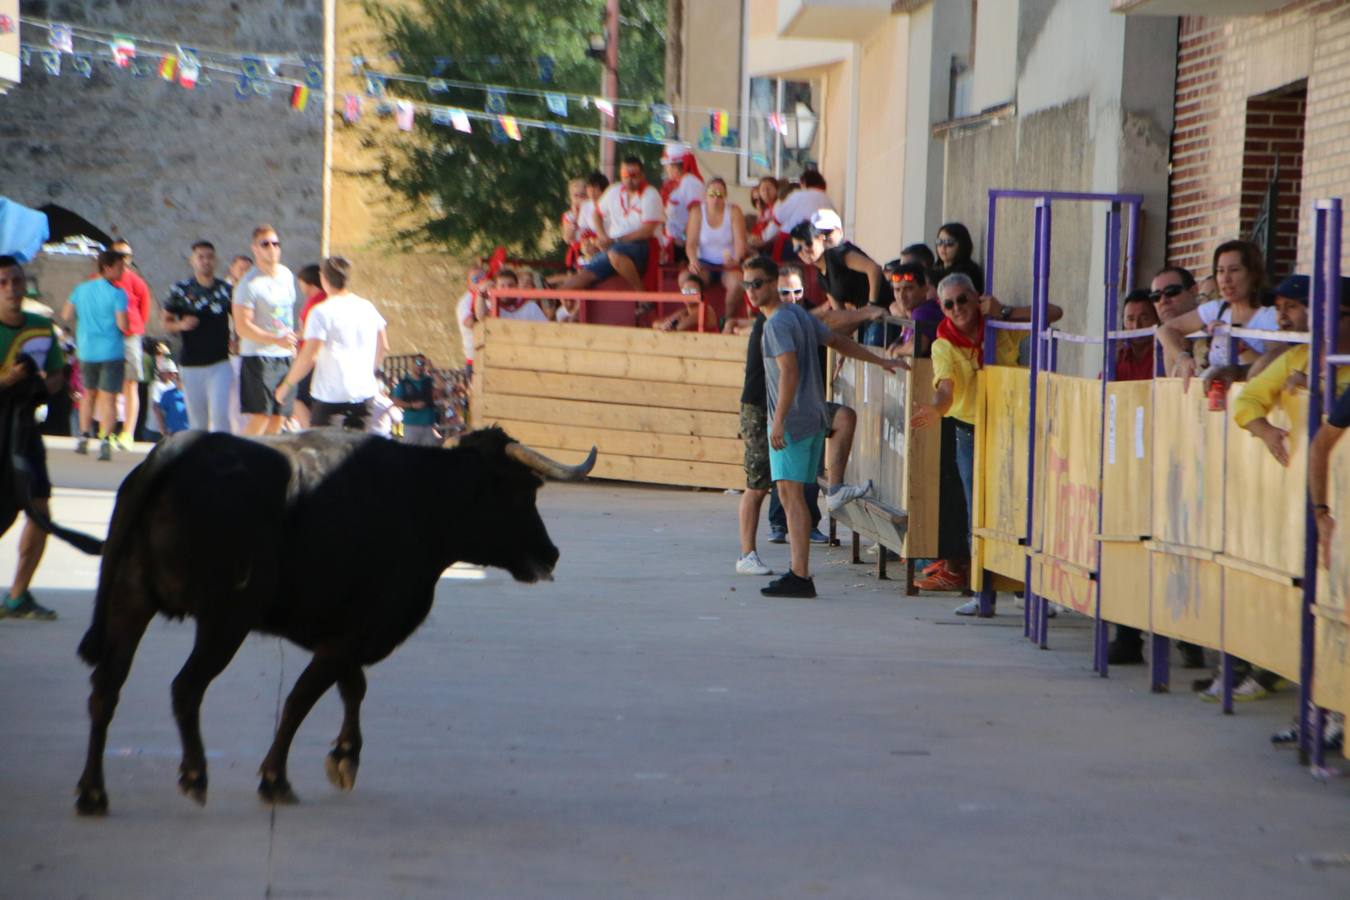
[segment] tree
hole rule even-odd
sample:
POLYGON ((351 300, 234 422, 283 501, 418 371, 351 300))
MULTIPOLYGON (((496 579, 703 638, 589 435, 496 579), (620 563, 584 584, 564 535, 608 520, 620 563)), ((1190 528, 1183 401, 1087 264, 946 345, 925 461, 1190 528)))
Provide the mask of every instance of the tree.
MULTIPOLYGON (((473 133, 467 136, 418 116, 413 135, 395 144, 385 155, 382 175, 388 185, 427 215, 421 227, 398 236, 403 243, 441 245, 453 252, 482 253, 499 244, 526 256, 549 250, 556 236, 549 227, 567 204, 566 183, 597 168, 599 139, 526 127, 519 142, 506 139, 487 121, 472 121, 473 133)), ((387 50, 398 55, 400 71, 444 79, 597 96, 602 66, 586 55, 589 34, 601 30, 605 0, 572 0, 564 17, 556 4, 531 0, 422 0, 420 8, 367 3, 367 10, 382 28, 387 50)), ((663 102, 665 0, 623 0, 620 57, 620 95, 649 104, 663 102)), ((569 100, 566 118, 549 114, 544 98, 504 95, 506 114, 598 129, 602 113, 569 100)), ((483 111, 488 97, 483 89, 452 89, 432 95, 426 85, 389 80, 386 88, 393 97, 483 111)), ((652 114, 644 108, 620 107, 616 131, 647 136, 652 114)), ((618 155, 638 154, 651 168, 661 153, 658 144, 620 143, 618 155)))

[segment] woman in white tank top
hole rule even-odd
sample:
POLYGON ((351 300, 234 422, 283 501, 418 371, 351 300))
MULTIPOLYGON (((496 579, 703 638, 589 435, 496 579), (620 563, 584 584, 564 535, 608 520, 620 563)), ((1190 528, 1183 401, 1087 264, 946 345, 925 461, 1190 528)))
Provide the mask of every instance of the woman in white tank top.
POLYGON ((739 309, 743 293, 739 265, 747 255, 746 231, 743 211, 736 205, 727 202, 727 186, 723 179, 715 178, 707 182, 704 203, 691 209, 686 238, 686 248, 689 258, 689 271, 706 281, 719 272, 726 294, 725 316, 739 309))

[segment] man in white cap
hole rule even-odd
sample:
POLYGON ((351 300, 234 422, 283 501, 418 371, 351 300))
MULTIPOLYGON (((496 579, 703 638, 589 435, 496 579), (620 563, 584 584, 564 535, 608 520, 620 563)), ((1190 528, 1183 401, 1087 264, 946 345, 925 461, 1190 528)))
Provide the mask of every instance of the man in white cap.
POLYGON ((664 170, 665 178, 661 191, 665 214, 665 226, 662 238, 663 247, 673 247, 673 259, 681 261, 687 259, 685 252, 686 232, 690 208, 702 201, 705 187, 693 150, 688 145, 676 142, 666 144, 661 160, 664 170))

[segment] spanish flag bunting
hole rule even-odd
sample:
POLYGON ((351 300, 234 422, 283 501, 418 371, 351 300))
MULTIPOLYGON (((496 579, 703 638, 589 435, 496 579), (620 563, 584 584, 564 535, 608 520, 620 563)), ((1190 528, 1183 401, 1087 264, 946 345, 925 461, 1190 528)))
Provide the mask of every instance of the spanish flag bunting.
POLYGON ((200 62, 194 50, 180 48, 178 55, 178 82, 185 89, 191 90, 195 88, 200 75, 200 62))
POLYGON ((177 68, 177 60, 175 55, 171 54, 165 54, 162 58, 159 67, 159 74, 162 79, 168 81, 172 81, 176 80, 177 68))
POLYGON ((725 110, 719 110, 712 114, 712 130, 720 137, 728 137, 730 128, 730 114, 725 110))
POLYGON ((302 112, 306 108, 309 92, 309 88, 303 85, 297 85, 293 87, 290 98, 290 104, 291 108, 302 112))
POLYGON ((508 137, 515 141, 522 141, 520 126, 514 116, 503 115, 498 118, 501 125, 508 137))
POLYGON ((132 39, 123 35, 115 35, 110 45, 116 64, 121 68, 129 68, 132 61, 136 56, 136 45, 132 39))

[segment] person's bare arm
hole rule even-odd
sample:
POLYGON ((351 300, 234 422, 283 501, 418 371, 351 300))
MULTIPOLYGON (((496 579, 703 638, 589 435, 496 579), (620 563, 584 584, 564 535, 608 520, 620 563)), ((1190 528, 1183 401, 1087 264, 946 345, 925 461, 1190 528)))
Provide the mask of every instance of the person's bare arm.
POLYGON ((908 370, 910 366, 906 361, 888 357, 869 347, 863 346, 848 336, 837 333, 831 333, 825 343, 841 355, 861 361, 878 365, 890 372, 900 369, 908 370))
POLYGON ((885 315, 883 308, 870 304, 861 307, 855 308, 832 309, 824 305, 813 309, 812 313, 818 317, 832 331, 838 334, 850 333, 858 328, 862 324, 879 319, 885 315))
POLYGON ((73 303, 68 301, 63 307, 59 315, 60 320, 68 324, 73 324, 76 319, 76 308, 73 303))
MULTIPOLYGON (((1002 319, 1003 304, 995 297, 987 295, 980 298, 981 312, 987 317, 1002 319)), ((1032 322, 1033 307, 1029 306, 1008 306, 1009 312, 1006 321, 1017 322, 1032 322)), ((1063 309, 1057 305, 1047 303, 1047 317, 1049 323, 1058 322, 1063 316, 1063 309)))
POLYGON ((702 206, 697 206, 690 210, 689 218, 686 228, 686 254, 688 258, 688 268, 690 272, 697 275, 701 274, 701 264, 698 257, 698 247, 701 235, 702 219, 702 206))
POLYGON ((954 401, 954 382, 950 379, 944 379, 939 382, 935 393, 934 402, 930 404, 918 402, 914 402, 910 423, 912 428, 916 430, 928 427, 938 421, 949 412, 954 401))
POLYGON ((389 348, 389 344, 386 329, 381 329, 378 334, 377 339, 375 362, 375 369, 381 368, 384 360, 388 354, 389 348))
POLYGON ((1157 338, 1162 345, 1169 363, 1168 372, 1175 377, 1182 377, 1187 387, 1196 370, 1195 361, 1187 344, 1186 335, 1202 329, 1205 324, 1197 311, 1190 311, 1175 318, 1161 326, 1157 332, 1157 338))
POLYGON ((795 352, 787 352, 775 357, 780 371, 779 380, 778 399, 769 437, 771 448, 782 450, 786 445, 785 421, 793 402, 799 378, 799 373, 795 352))
POLYGON ((289 334, 278 335, 263 329, 256 325, 254 321, 254 310, 250 307, 233 304, 232 309, 236 330, 240 337, 257 343, 288 347, 293 350, 295 346, 294 336, 289 334))

